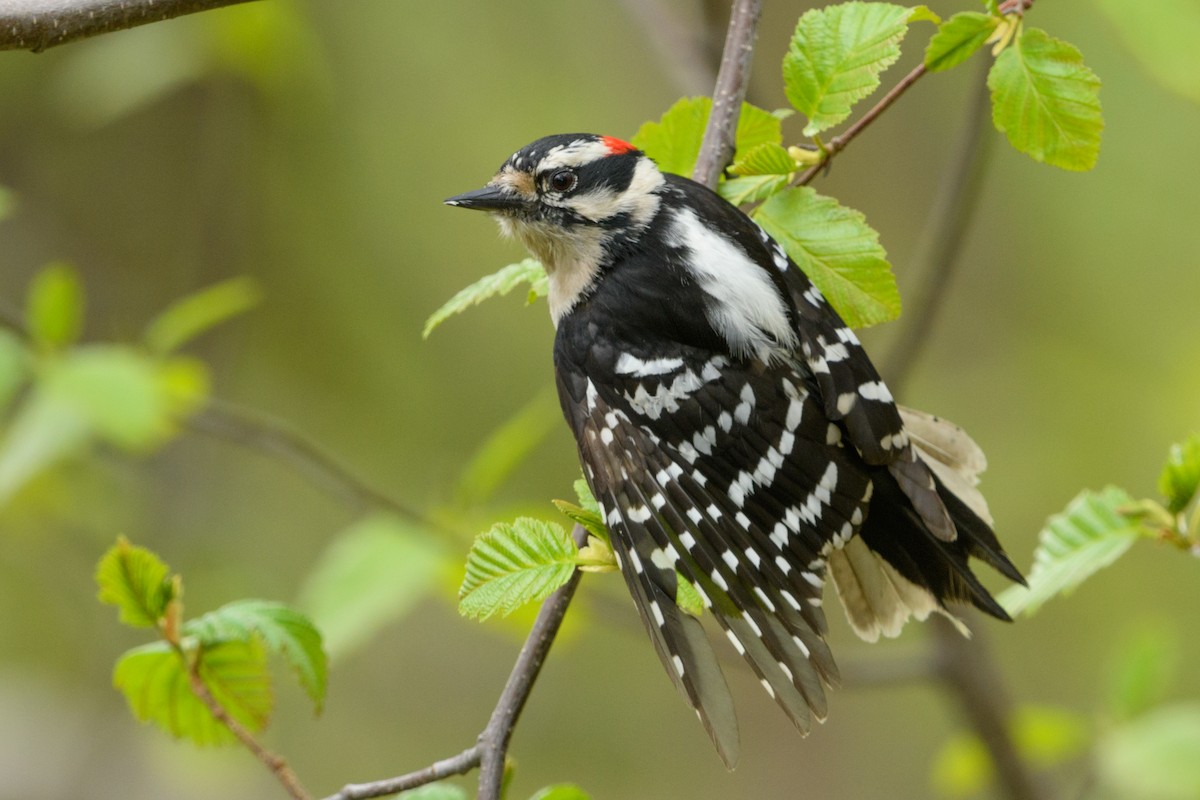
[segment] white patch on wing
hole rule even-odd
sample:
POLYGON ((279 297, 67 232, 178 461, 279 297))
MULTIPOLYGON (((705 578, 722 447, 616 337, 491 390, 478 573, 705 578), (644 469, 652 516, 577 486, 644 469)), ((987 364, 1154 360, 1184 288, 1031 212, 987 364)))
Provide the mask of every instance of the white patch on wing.
POLYGON ((619 357, 615 366, 616 373, 630 375, 636 377, 646 377, 673 372, 683 367, 683 358, 658 358, 643 360, 626 352, 622 352, 619 357))
POLYGON ((713 301, 706 310, 708 321, 726 340, 735 354, 769 360, 773 352, 780 348, 791 349, 796 346, 796 335, 791 326, 784 303, 766 270, 754 261, 737 245, 701 222, 693 210, 685 209, 675 213, 668 232, 668 245, 689 250, 688 266, 694 273, 699 285, 713 301))

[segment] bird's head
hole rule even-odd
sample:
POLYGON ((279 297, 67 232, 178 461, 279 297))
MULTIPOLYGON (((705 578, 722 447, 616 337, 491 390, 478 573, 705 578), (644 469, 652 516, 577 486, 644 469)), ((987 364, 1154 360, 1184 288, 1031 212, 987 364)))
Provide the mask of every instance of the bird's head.
POLYGON ((658 212, 664 177, 652 160, 634 146, 617 138, 588 134, 562 134, 542 138, 513 153, 483 188, 445 200, 448 205, 491 212, 504 234, 517 237, 545 266, 551 282, 550 305, 556 323, 593 284, 601 269, 638 238, 658 212))

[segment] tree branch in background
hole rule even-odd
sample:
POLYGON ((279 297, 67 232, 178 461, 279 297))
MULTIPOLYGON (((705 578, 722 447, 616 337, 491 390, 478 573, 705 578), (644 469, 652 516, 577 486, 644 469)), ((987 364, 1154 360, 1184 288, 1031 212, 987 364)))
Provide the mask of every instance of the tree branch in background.
MULTIPOLYGON (((477 766, 481 769, 477 800, 499 800, 509 743, 516 724, 554 641, 583 573, 576 569, 568 582, 553 593, 543 604, 489 720, 474 746, 453 757, 406 775, 369 783, 349 785, 324 800, 366 800, 421 786, 457 774, 464 774, 477 766)), ((586 544, 588 533, 581 525, 575 525, 572 537, 579 548, 586 544)))
POLYGON ((709 49, 710 37, 704 25, 684 18, 674 7, 663 0, 622 0, 627 11, 639 24, 639 32, 656 52, 665 71, 669 74, 684 95, 698 95, 708 92, 716 80, 709 49))
POLYGON ((732 156, 738 120, 747 89, 757 30, 762 8, 762 0, 735 0, 713 96, 713 103, 697 162, 693 174, 693 179, 715 190, 720 175, 732 156))
POLYGON ((310 480, 338 497, 359 513, 375 508, 386 509, 406 518, 422 522, 426 521, 423 515, 374 489, 359 479, 315 444, 283 422, 224 401, 211 399, 202 411, 186 420, 184 424, 194 432, 222 439, 262 453, 290 465, 310 480))
POLYGON ((40 52, 48 48, 85 38, 131 28, 188 14, 241 3, 250 0, 0 0, 0 50, 28 50, 40 52))
POLYGON ((969 101, 963 128, 953 154, 950 168, 945 174, 930 209, 913 264, 923 275, 917 299, 910 305, 920 313, 907 314, 889 358, 888 381, 895 395, 900 396, 926 344, 960 260, 958 256, 977 204, 987 166, 987 155, 992 137, 985 135, 990 117, 988 92, 985 81, 989 62, 980 59, 980 66, 969 101))

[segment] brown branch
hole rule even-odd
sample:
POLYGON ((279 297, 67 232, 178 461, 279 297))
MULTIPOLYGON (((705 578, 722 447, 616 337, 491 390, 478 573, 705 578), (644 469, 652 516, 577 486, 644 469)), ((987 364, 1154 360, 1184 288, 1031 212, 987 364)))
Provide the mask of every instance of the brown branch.
MULTIPOLYGON (((498 701, 476 744, 459 754, 407 775, 369 783, 349 785, 324 800, 366 800, 421 786, 452 775, 464 774, 479 765, 480 769, 478 800, 499 800, 509 742, 518 720, 557 634, 582 574, 577 569, 568 581, 544 602, 520 652, 498 701)), ((587 541, 587 531, 577 524, 572 532, 576 545, 582 547, 587 541)))
POLYGON ((359 479, 319 447, 283 422, 225 401, 211 399, 202 411, 184 421, 184 425, 194 432, 222 439, 273 457, 290 465, 310 480, 335 495, 360 512, 373 508, 385 509, 412 520, 426 522, 423 515, 376 490, 359 479))
POLYGON ((923 63, 911 71, 874 106, 845 131, 828 142, 825 146, 822 160, 801 174, 794 184, 800 186, 809 184, 831 161, 841 151, 884 112, 918 80, 928 71, 923 63))
POLYGON ((198 671, 198 660, 188 659, 187 655, 179 651, 180 657, 189 661, 187 672, 190 686, 193 693, 222 725, 228 729, 250 752, 272 772, 290 796, 296 800, 310 800, 310 796, 284 758, 264 748, 248 729, 232 718, 226 710, 209 691, 198 671))
POLYGON ((28 50, 39 52, 48 48, 85 38, 131 28, 188 14, 241 3, 249 0, 0 0, 0 50, 28 50))
POLYGON ((715 190, 720 175, 733 153, 738 120, 747 89, 758 24, 762 8, 762 0, 735 0, 714 92, 712 109, 706 128, 699 156, 693 174, 693 179, 715 190))

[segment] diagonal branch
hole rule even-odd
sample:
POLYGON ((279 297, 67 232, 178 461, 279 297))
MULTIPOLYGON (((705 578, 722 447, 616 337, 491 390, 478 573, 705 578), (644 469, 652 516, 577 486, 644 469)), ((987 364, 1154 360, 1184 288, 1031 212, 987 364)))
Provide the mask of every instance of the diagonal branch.
POLYGON ((693 180, 715 189, 719 177, 733 154, 738 120, 747 89, 758 24, 762 9, 762 0, 735 0, 713 96, 713 104, 693 176, 693 180))
POLYGON ((0 0, 0 50, 28 50, 40 52, 48 48, 85 38, 131 28, 188 14, 241 3, 249 0, 0 0))

